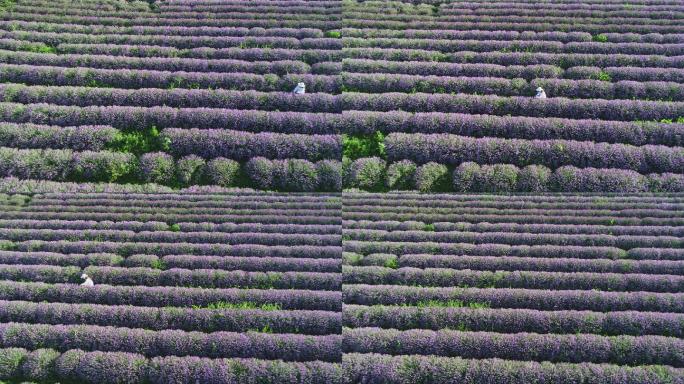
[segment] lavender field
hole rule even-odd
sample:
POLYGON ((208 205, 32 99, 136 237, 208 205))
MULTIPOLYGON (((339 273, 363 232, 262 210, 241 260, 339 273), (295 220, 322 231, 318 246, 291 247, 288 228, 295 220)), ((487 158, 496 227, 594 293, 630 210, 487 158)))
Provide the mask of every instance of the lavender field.
POLYGON ((231 382, 310 383, 342 383, 341 358, 341 231, 339 195, 291 195, 254 193, 226 194, 64 193, 25 195, 1 195, 0 236, 0 374, 3 379, 18 379, 38 382, 99 383, 227 383, 231 382), (93 279, 95 286, 79 286, 83 272, 93 279))
POLYGON ((624 1, 566 0, 558 1, 436 1, 344 1, 342 37, 344 43, 341 78, 343 107, 341 131, 348 146, 344 148, 345 187, 374 191, 405 189, 426 192, 684 192, 684 21, 684 7, 681 2, 656 0, 624 1))
POLYGON ((0 18, 0 177, 71 182, 153 183, 178 188, 196 185, 212 185, 286 191, 341 191, 342 140, 328 119, 342 110, 335 95, 341 92, 337 70, 342 44, 337 29, 342 5, 336 1, 196 1, 188 0, 150 1, 98 0, 73 1, 11 0, 0 18), (306 94, 290 93, 300 81, 306 85, 306 94))
POLYGON ((684 2, 669 0, 0 0, 0 384, 684 384, 684 2))
POLYGON ((684 380, 684 204, 681 195, 629 195, 617 196, 565 195, 516 196, 486 195, 424 195, 412 193, 367 194, 351 193, 344 195, 343 220, 343 358, 351 382, 368 383, 678 383, 684 380))

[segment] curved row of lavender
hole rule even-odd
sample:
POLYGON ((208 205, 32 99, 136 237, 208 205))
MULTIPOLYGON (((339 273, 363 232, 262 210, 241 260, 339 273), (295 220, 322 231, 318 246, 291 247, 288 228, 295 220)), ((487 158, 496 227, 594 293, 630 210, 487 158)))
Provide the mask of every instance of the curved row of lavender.
POLYGON ((177 189, 202 185, 297 192, 334 192, 342 190, 341 172, 342 140, 331 116, 342 112, 339 103, 342 42, 339 35, 341 8, 340 1, 260 1, 248 4, 232 1, 87 0, 82 2, 30 0, 12 0, 0 9, 0 87, 3 91, 0 103, 0 178, 60 182, 142 184, 156 184, 177 189), (303 82, 306 91, 295 93, 293 89, 303 82))
POLYGON ((338 127, 350 149, 369 145, 359 152, 345 148, 343 162, 343 189, 359 189, 371 191, 414 190, 425 192, 640 192, 684 192, 684 145, 665 137, 684 130, 684 75, 682 61, 684 54, 684 6, 672 1, 650 0, 633 5, 582 0, 536 3, 528 1, 436 1, 375 2, 345 2, 341 32, 343 45, 340 77, 342 116, 338 127))
MULTIPOLYGON (((343 382, 341 359, 342 298, 341 249, 341 199, 339 194, 282 194, 248 191, 231 193, 214 188, 179 193, 120 191, 89 193, 85 191, 18 194, 0 194, 0 372, 0 380, 57 381, 88 383, 225 383, 234 382, 295 383, 343 382)), ((69 183, 63 183, 52 189, 58 191, 69 183)), ((42 185, 47 190, 56 185, 42 185)))
POLYGON ((358 383, 512 383, 536 382, 555 383, 664 383, 684 381, 684 219, 682 194, 565 195, 561 194, 513 195, 424 194, 407 192, 377 194, 345 192, 343 218, 343 366, 349 368, 347 380, 358 383))

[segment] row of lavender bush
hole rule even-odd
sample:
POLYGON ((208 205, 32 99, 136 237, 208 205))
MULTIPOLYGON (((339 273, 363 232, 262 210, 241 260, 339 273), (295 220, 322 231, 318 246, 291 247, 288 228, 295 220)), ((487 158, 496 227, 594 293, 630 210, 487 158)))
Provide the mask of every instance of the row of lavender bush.
POLYGON ((675 121, 684 115, 684 103, 641 100, 572 99, 557 97, 541 100, 528 97, 460 94, 438 94, 385 92, 381 94, 349 93, 334 95, 317 93, 296 96, 279 92, 178 89, 171 90, 149 89, 120 89, 59 86, 27 86, 19 84, 0 84, 3 117, 6 121, 43 123, 62 125, 95 125, 108 124, 124 129, 148 128, 151 124, 160 127, 203 128, 232 127, 250 131, 261 130, 290 133, 373 133, 371 122, 378 124, 377 118, 415 120, 416 127, 390 124, 378 128, 387 131, 414 131, 439 132, 440 122, 432 122, 428 117, 444 119, 446 132, 455 132, 453 118, 463 119, 468 125, 477 124, 477 128, 511 136, 532 130, 542 138, 550 136, 573 138, 560 129, 567 127, 590 139, 611 141, 615 136, 644 134, 640 132, 646 124, 656 131, 650 135, 662 135, 662 128, 681 129, 681 125, 661 124, 649 121, 668 120, 675 121), (500 117, 485 116, 502 124, 512 119, 521 127, 513 129, 506 124, 500 129, 495 130, 480 116, 442 116, 441 113, 504 115, 500 117), (368 123, 364 121, 350 121, 352 114, 365 113, 364 119, 375 118, 368 123), (416 113, 428 112, 434 115, 407 115, 406 111, 416 113), (597 128, 606 133, 595 132, 597 128), (505 115, 522 116, 512 118, 505 115))
POLYGON ((467 287, 490 288, 513 288, 555 290, 587 290, 596 289, 609 291, 652 292, 667 292, 676 293, 680 292, 684 286, 684 277, 671 275, 633 274, 578 272, 514 271, 489 271, 457 270, 445 268, 428 268, 424 269, 407 267, 397 269, 375 266, 343 266, 343 284, 400 285, 415 285, 429 287, 467 287))
POLYGON ((181 384, 195 382, 210 384, 226 383, 230 378, 237 377, 266 384, 286 384, 321 383, 342 384, 346 382, 340 364, 323 362, 286 362, 279 360, 235 359, 211 359, 195 357, 157 357, 149 359, 139 354, 119 352, 86 352, 78 349, 61 352, 51 349, 38 349, 31 351, 20 348, 0 349, 0 378, 6 380, 18 380, 74 382, 93 384, 146 383, 153 384, 181 384))
POLYGON ((682 367, 684 363, 681 356, 684 345, 682 339, 660 336, 604 336, 583 334, 577 335, 561 335, 525 333, 511 334, 502 334, 491 332, 463 332, 448 330, 435 331, 429 330, 415 330, 403 331, 372 328, 344 329, 343 348, 345 353, 381 353, 391 355, 432 355, 480 359, 493 358, 520 360, 583 363, 582 362, 644 365, 659 364, 682 367))
MULTIPOLYGON (((161 152, 145 153, 138 158, 130 153, 103 151, 92 151, 74 152, 68 149, 18 149, 1 147, 0 152, 0 176, 5 177, 17 177, 21 179, 41 179, 59 181, 129 181, 185 186, 189 185, 208 184, 230 187, 242 185, 252 185, 260 189, 295 191, 339 191, 341 187, 341 163, 336 160, 322 160, 315 163, 302 159, 292 159, 272 160, 262 157, 254 157, 242 165, 235 160, 219 157, 207 161, 196 155, 188 155, 176 161, 171 155, 161 152)), ((308 150, 312 147, 305 147, 301 150, 308 150)))
MULTIPOLYGON (((528 165, 522 168, 509 164, 480 165, 473 162, 465 162, 451 169, 446 165, 435 162, 429 162, 419 165, 410 160, 402 160, 389 164, 377 157, 343 161, 343 187, 348 188, 356 188, 373 191, 389 189, 413 189, 425 192, 455 191, 462 192, 542 192, 546 191, 563 192, 679 192, 684 191, 684 178, 681 174, 669 173, 643 175, 631 170, 610 168, 577 168, 573 166, 562 166, 553 171, 542 165, 528 165)), ((422 147, 415 146, 416 151, 422 147)))
POLYGON ((419 75, 424 76, 479 77, 523 78, 529 81, 538 78, 563 78, 576 80, 589 79, 608 81, 665 81, 681 83, 684 78, 684 70, 677 68, 609 67, 604 68, 585 66, 576 66, 565 69, 556 66, 544 64, 531 65, 527 66, 517 65, 506 66, 486 63, 471 64, 413 61, 399 61, 344 59, 341 69, 346 72, 419 75))

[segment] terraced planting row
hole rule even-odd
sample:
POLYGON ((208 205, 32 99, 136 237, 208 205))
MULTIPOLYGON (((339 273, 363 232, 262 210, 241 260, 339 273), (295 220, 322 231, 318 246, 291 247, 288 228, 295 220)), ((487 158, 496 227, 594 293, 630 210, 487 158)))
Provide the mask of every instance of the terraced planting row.
POLYGON ((682 195, 489 195, 425 195, 409 193, 345 193, 343 209, 343 337, 344 365, 350 368, 348 380, 358 383, 485 383, 522 383, 537 382, 570 383, 653 383, 680 382, 684 376, 684 347, 682 327, 684 320, 684 271, 682 195))
POLYGON ((247 193, 124 194, 114 193, 49 193, 29 195, 0 195, 0 353, 2 364, 0 378, 41 382, 136 383, 242 382, 303 383, 341 382, 341 228, 339 195, 298 195, 247 193), (84 273, 94 282, 94 286, 81 286, 84 273))

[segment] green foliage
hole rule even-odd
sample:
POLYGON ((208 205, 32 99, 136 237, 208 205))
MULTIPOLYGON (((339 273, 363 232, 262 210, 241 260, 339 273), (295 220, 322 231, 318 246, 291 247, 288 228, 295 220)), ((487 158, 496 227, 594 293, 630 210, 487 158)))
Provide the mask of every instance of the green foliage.
POLYGON ((423 229, 425 231, 430 232, 434 232, 435 230, 434 224, 426 224, 423 229))
POLYGON ((332 38, 341 38, 341 32, 339 31, 326 31, 325 33, 325 37, 332 38))
POLYGON ((120 152, 131 153, 136 155, 140 155, 145 153, 168 150, 170 142, 168 138, 162 138, 157 127, 152 126, 145 130, 122 131, 117 134, 113 142, 109 145, 107 149, 120 152))
POLYGON ((394 258, 388 258, 384 263, 384 267, 395 269, 397 269, 399 266, 398 260, 395 256, 394 258))
POLYGON ((13 6, 16 1, 17 0, 0 0, 0 12, 2 12, 6 11, 12 6, 13 6))
POLYGON ((608 42, 608 38, 606 35, 602 34, 600 34, 592 36, 592 40, 595 42, 605 43, 608 42))
POLYGON ((17 245, 13 242, 9 240, 0 240, 0 251, 10 251, 17 250, 17 245))
POLYGON ((276 303, 270 303, 258 304, 250 302, 245 302, 231 303, 223 301, 216 302, 210 303, 205 306, 201 306, 195 305, 192 306, 193 309, 210 309, 214 310, 233 309, 238 309, 251 310, 255 309, 268 311, 272 311, 281 310, 282 306, 276 303))
POLYGON ((595 77, 596 81, 597 80, 608 82, 612 81, 612 78, 609 73, 608 73, 604 71, 600 71, 595 77))
POLYGON ((343 145, 343 156, 352 159, 357 159, 363 157, 376 157, 385 158, 386 154, 384 141, 385 137, 383 133, 378 130, 375 134, 369 135, 342 135, 343 145))
POLYGON ((662 119, 657 122, 669 124, 675 123, 680 124, 684 124, 684 116, 680 116, 675 119, 662 119))
POLYGON ((179 224, 175 223, 169 226, 169 231, 176 232, 180 232, 181 228, 180 228, 179 224))
POLYGON ((363 255, 355 253, 349 252, 343 252, 343 264, 346 265, 359 265, 363 259, 363 255))

